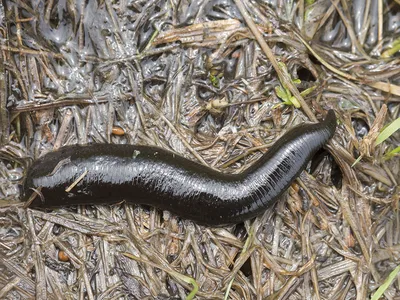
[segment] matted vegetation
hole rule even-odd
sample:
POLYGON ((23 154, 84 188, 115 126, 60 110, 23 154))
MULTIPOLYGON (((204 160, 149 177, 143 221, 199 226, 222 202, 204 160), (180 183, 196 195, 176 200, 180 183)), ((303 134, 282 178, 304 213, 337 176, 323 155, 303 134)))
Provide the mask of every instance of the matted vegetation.
POLYGON ((368 299, 378 290, 388 299, 400 298, 399 255, 400 249, 399 176, 400 172, 398 119, 400 107, 400 1, 268 1, 218 0, 191 1, 35 0, 3 0, 0 6, 1 37, 0 86, 0 299, 9 299, 199 299, 368 299), (28 208, 19 199, 20 186, 27 166, 40 155, 69 144, 118 143, 157 145, 224 172, 240 172, 253 163, 286 131, 297 124, 320 120, 331 107, 338 115, 338 129, 332 140, 275 206, 254 220, 224 228, 205 227, 153 208, 128 205, 66 207, 47 211, 28 208))

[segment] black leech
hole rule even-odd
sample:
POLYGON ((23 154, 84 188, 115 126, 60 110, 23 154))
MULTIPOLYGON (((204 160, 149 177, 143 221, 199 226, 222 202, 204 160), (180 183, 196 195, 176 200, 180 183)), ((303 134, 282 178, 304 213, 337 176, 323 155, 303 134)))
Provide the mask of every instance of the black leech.
POLYGON ((219 172, 170 152, 155 147, 127 145, 99 144, 68 146, 47 154, 35 161, 29 170, 24 185, 25 200, 29 198, 33 189, 41 188, 41 193, 44 197, 44 202, 40 197, 36 197, 31 206, 36 207, 54 207, 83 204, 110 204, 125 200, 131 203, 151 205, 164 210, 168 210, 184 218, 191 219, 201 224, 218 225, 239 223, 258 215, 274 204, 305 167, 314 154, 333 136, 336 128, 336 119, 334 111, 330 109, 324 121, 316 124, 306 124, 292 129, 285 134, 256 162, 240 174, 227 174, 219 172), (84 171, 86 175, 69 192, 65 191, 84 171))

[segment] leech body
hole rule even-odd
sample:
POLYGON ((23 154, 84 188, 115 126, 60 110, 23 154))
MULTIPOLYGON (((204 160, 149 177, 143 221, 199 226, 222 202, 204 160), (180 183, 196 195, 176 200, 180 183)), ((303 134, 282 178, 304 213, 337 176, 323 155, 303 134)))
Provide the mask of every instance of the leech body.
POLYGON ((219 172, 163 149, 146 146, 99 144, 68 146, 47 154, 35 161, 29 170, 25 181, 23 194, 26 200, 32 193, 32 189, 40 189, 41 196, 36 197, 31 206, 47 208, 83 204, 110 204, 125 200, 131 203, 150 205, 163 210, 168 210, 184 218, 193 220, 200 224, 215 225, 235 224, 256 216, 275 203, 305 167, 314 154, 333 136, 336 128, 336 118, 334 112, 330 109, 324 121, 314 124, 307 124, 293 128, 280 138, 260 159, 241 174, 227 174, 219 172), (75 182, 76 186, 70 186, 75 182))

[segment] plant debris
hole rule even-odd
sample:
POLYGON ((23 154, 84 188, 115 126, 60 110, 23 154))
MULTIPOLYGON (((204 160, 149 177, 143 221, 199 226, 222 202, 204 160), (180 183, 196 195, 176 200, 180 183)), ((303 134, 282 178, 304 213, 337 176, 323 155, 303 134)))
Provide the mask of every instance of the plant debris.
POLYGON ((186 299, 366 299, 383 294, 387 299, 400 298, 399 262, 400 258, 400 160, 399 155, 400 133, 395 127, 400 114, 400 1, 263 1, 221 0, 192 1, 30 0, 3 0, 0 5, 0 298, 5 299, 186 299), (310 166, 275 206, 254 220, 224 228, 209 228, 153 208, 122 203, 113 205, 68 207, 46 211, 30 209, 20 199, 20 186, 28 166, 44 153, 72 144, 103 143, 155 145, 178 153, 222 172, 238 173, 256 161, 284 132, 300 123, 320 120, 331 107, 338 115, 338 129, 330 143, 314 157, 310 166))

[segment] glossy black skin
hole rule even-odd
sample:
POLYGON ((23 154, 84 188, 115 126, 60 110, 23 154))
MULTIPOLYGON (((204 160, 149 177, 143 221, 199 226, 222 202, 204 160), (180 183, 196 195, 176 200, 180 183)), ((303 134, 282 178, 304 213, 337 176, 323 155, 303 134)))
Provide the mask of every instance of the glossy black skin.
POLYGON ((207 225, 222 225, 239 223, 258 215, 274 204, 300 173, 315 153, 319 149, 333 136, 336 128, 336 118, 334 112, 330 109, 325 120, 316 124, 308 124, 293 128, 279 139, 260 159, 241 174, 227 174, 219 172, 170 152, 157 148, 146 146, 99 144, 68 146, 47 154, 35 161, 29 170, 24 186, 25 200, 31 195, 31 189, 41 187, 42 198, 38 195, 30 206, 46 208, 82 204, 110 204, 125 200, 131 203, 150 205, 163 210, 168 210, 182 217, 207 225), (64 191, 86 170, 86 176, 69 192, 64 191))

